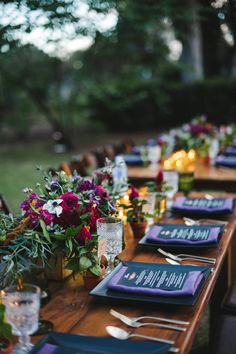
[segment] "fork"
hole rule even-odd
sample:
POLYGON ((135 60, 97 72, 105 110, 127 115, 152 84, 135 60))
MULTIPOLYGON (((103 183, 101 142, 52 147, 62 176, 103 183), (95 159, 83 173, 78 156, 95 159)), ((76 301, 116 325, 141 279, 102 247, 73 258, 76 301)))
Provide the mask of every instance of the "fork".
POLYGON ((157 320, 157 321, 169 323, 183 325, 188 325, 189 323, 189 322, 178 320, 171 319, 159 317, 149 316, 145 316, 133 317, 127 316, 118 312, 113 309, 111 309, 110 312, 110 314, 117 318, 122 320, 123 319, 128 319, 134 321, 139 321, 144 319, 145 320, 157 320))
POLYGON ((205 222, 211 224, 220 224, 224 225, 228 223, 225 221, 218 220, 212 219, 201 219, 195 220, 190 218, 184 217, 183 218, 183 219, 186 225, 190 226, 195 225, 200 225, 200 224, 205 222))
POLYGON ((179 331, 182 332, 186 331, 186 328, 169 324, 158 323, 152 322, 140 322, 131 318, 130 318, 127 316, 114 314, 114 312, 110 311, 111 314, 127 325, 131 327, 138 328, 144 326, 152 326, 162 328, 179 331))
POLYGON ((204 262, 214 264, 216 263, 216 259, 215 258, 205 257, 198 256, 186 254, 179 254, 175 255, 171 253, 165 251, 159 248, 156 250, 163 255, 177 261, 181 261, 180 262, 184 260, 192 260, 204 262))

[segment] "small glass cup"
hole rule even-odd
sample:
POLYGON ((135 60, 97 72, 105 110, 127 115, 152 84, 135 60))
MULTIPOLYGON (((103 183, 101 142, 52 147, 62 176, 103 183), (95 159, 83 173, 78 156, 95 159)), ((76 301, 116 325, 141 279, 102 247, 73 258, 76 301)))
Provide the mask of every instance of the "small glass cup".
POLYGON ((114 217, 107 217, 103 218, 99 218, 97 221, 98 245, 98 256, 100 260, 102 255, 104 255, 108 261, 108 265, 106 270, 106 274, 109 274, 113 269, 115 265, 115 260, 118 254, 122 252, 123 246, 123 223, 121 219, 114 217))
POLYGON ((193 189, 194 181, 194 172, 180 172, 179 175, 179 191, 183 192, 186 195, 188 195, 190 191, 194 190, 193 189))
POLYGON ((41 292, 39 287, 31 284, 25 284, 20 288, 17 286, 8 287, 2 291, 3 301, 5 305, 6 309, 6 316, 7 320, 11 325, 13 330, 13 334, 19 336, 19 343, 15 347, 12 353, 15 354, 26 354, 32 349, 33 345, 31 344, 29 335, 33 334, 38 328, 38 324, 40 303, 40 296, 41 292))
POLYGON ((172 205, 174 196, 177 191, 178 191, 179 185, 179 179, 178 172, 174 170, 164 170, 163 173, 163 179, 167 186, 169 190, 165 192, 167 199, 167 208, 170 209, 172 205))
POLYGON ((161 192, 157 193, 156 192, 155 207, 154 222, 158 222, 162 219, 163 215, 166 211, 167 207, 167 198, 165 193, 161 192))
POLYGON ((159 145, 155 145, 153 146, 149 146, 147 147, 148 155, 148 159, 151 163, 151 168, 156 168, 157 164, 160 159, 161 155, 161 149, 159 145))
POLYGON ((149 214, 153 216, 147 217, 148 226, 153 224, 155 208, 156 198, 156 193, 154 193, 148 192, 141 196, 141 199, 143 199, 147 201, 147 202, 148 203, 143 205, 143 210, 144 212, 149 214))

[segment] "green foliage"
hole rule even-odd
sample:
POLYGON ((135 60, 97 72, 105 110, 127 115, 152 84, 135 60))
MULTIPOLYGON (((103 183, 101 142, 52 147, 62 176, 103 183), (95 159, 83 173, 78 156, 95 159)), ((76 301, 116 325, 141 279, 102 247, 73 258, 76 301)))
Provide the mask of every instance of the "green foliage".
POLYGON ((74 258, 70 259, 66 265, 66 269, 70 269, 74 272, 79 272, 83 274, 87 271, 89 271, 98 277, 101 273, 101 269, 99 264, 99 260, 97 254, 97 239, 92 240, 94 241, 89 240, 85 240, 85 244, 83 246, 79 246, 77 250, 77 258, 74 258))
MULTIPOLYGON (((9 341, 13 340, 12 339, 12 328, 10 324, 6 322, 5 317, 5 305, 1 304, 0 305, 0 342, 1 340, 1 339, 5 339, 9 341)), ((1 347, 0 349, 1 351, 1 347)))

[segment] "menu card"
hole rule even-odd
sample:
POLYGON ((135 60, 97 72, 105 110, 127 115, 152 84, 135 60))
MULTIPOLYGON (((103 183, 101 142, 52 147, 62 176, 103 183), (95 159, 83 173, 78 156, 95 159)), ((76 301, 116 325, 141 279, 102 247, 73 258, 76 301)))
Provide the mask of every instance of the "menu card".
POLYGON ((230 212, 233 210, 234 203, 234 199, 232 198, 216 198, 212 199, 202 198, 195 198, 177 197, 173 205, 173 210, 181 211, 198 212, 209 213, 230 212))
POLYGON ((217 157, 215 161, 215 164, 218 165, 229 167, 236 167, 236 156, 227 156, 221 155, 217 157))
POLYGON ((108 284, 108 289, 138 294, 169 296, 185 296, 194 295, 203 277, 203 273, 200 271, 191 271, 184 269, 184 266, 169 266, 165 268, 157 264, 155 268, 152 264, 143 263, 143 267, 132 265, 123 265, 117 273, 113 277, 108 284))
POLYGON ((147 242, 161 243, 166 244, 170 243, 171 244, 200 244, 198 245, 207 244, 211 244, 218 243, 220 234, 222 229, 220 226, 212 225, 197 225, 189 226, 181 224, 159 224, 150 228, 146 236, 147 242))

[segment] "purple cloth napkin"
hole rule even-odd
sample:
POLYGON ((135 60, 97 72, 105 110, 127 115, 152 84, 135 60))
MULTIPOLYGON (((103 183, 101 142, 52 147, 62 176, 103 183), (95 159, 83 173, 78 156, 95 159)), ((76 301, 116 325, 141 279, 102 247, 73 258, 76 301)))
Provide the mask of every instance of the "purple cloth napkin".
POLYGON ((45 344, 44 344, 42 348, 36 353, 39 354, 53 354, 56 350, 58 347, 58 346, 53 344, 47 343, 45 344))
MULTIPOLYGON (((160 236, 161 231, 166 229, 164 228, 166 227, 156 225, 152 227, 151 228, 147 234, 146 239, 151 242, 155 243, 172 244, 197 244, 201 245, 206 244, 211 244, 218 243, 219 237, 221 230, 221 228, 217 226, 215 227, 209 227, 209 233, 207 238, 197 239, 188 239, 187 235, 191 235, 194 231, 198 229, 198 227, 193 226, 189 226, 179 225, 180 224, 176 225, 176 229, 180 228, 185 231, 186 237, 181 236, 178 232, 178 231, 173 235, 169 234, 170 236, 171 237, 166 237, 164 238, 160 236)), ((207 229, 207 226, 204 228, 207 229)), ((199 230, 201 230, 200 227, 199 230)))
POLYGON ((216 158, 215 163, 217 165, 225 166, 228 167, 236 167, 236 156, 228 156, 220 155, 216 158))
MULTIPOLYGON (((126 275, 129 270, 127 266, 122 266, 120 270, 115 274, 108 284, 108 289, 130 293, 143 295, 162 296, 193 296, 195 293, 203 277, 203 273, 200 271, 196 271, 184 272, 178 275, 179 276, 178 280, 181 284, 182 288, 177 290, 169 290, 161 289, 156 287, 132 286, 122 284, 120 282, 126 275)), ((148 278, 151 272, 153 272, 151 276, 156 277, 159 270, 158 267, 156 270, 150 269, 146 269, 145 268, 141 271, 147 273, 142 275, 148 278)), ((130 277, 132 277, 135 272, 132 266, 130 277)), ((162 272, 162 278, 164 276, 162 272)), ((136 281, 139 282, 139 279, 136 281)), ((174 269, 173 272, 174 275, 174 269)))
POLYGON ((214 207, 210 206, 212 204, 213 200, 208 200, 204 198, 195 198, 177 197, 173 205, 173 209, 179 211, 199 212, 208 213, 230 212, 233 210, 234 203, 234 199, 232 198, 216 198, 214 199, 223 202, 221 206, 214 207), (206 205, 202 206, 186 205, 188 202, 193 201, 194 203, 194 200, 202 200, 206 205))

